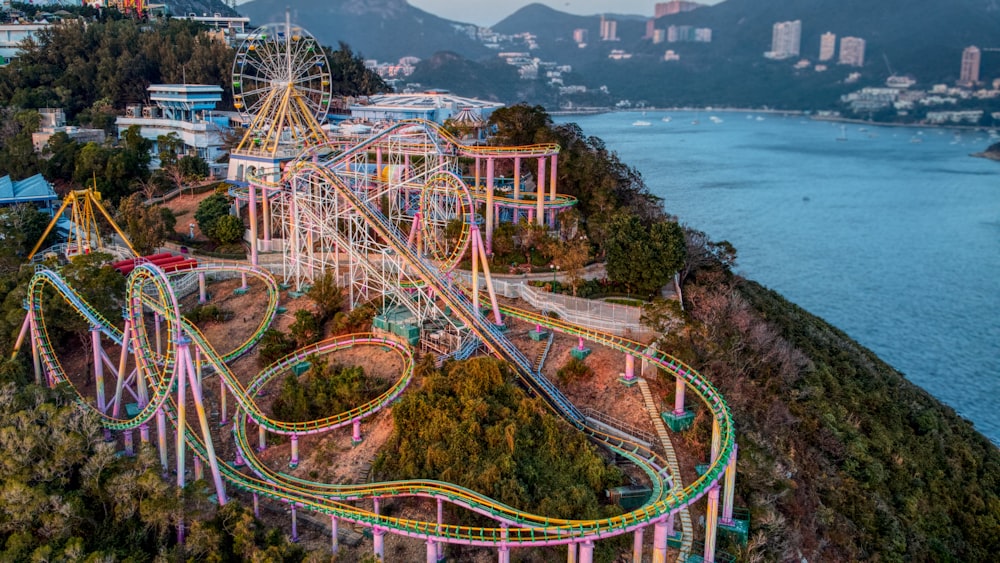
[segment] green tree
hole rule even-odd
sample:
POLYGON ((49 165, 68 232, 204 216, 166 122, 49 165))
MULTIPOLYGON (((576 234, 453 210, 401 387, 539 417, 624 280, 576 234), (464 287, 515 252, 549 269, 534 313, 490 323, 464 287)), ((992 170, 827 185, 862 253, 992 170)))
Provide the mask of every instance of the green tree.
POLYGON ((298 347, 303 347, 318 341, 321 335, 321 328, 317 318, 312 312, 306 309, 301 309, 295 312, 295 320, 290 327, 290 332, 298 347))
POLYGON ((117 210, 116 221, 122 226, 132 245, 139 253, 145 255, 152 254, 162 243, 172 229, 165 220, 167 215, 172 217, 172 213, 165 214, 160 206, 145 206, 141 194, 136 193, 122 200, 117 210))
POLYGON ((213 229, 211 238, 224 245, 234 244, 243 238, 245 231, 245 227, 242 219, 232 215, 224 215, 217 220, 213 229))
POLYGON ((308 296, 314 301, 318 309, 318 321, 321 325, 324 324, 343 308, 344 300, 344 295, 342 290, 337 283, 335 271, 329 270, 324 270, 323 274, 317 278, 308 292, 308 296))
POLYGON ((683 231, 677 223, 670 221, 659 221, 647 226, 636 216, 623 213, 614 218, 610 225, 610 233, 605 245, 607 256, 607 274, 612 281, 623 283, 631 289, 649 293, 655 292, 667 284, 683 266, 686 254, 686 249, 683 231))
POLYGON ((230 202, 226 195, 219 194, 212 194, 200 202, 194 216, 202 232, 209 238, 213 240, 217 240, 215 230, 218 223, 221 218, 229 215, 230 209, 230 202))
POLYGON ((496 128, 496 132, 491 140, 492 144, 503 146, 514 146, 527 145, 536 143, 538 134, 552 125, 551 118, 542 106, 530 106, 524 103, 497 109, 490 116, 489 123, 496 128))

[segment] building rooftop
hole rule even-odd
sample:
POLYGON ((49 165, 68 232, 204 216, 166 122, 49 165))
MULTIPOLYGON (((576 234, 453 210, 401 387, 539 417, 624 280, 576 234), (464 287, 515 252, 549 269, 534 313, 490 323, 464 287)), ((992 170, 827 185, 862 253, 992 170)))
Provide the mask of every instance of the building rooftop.
POLYGON ((429 109, 446 107, 453 108, 470 108, 482 110, 491 110, 503 107, 502 103, 481 100, 457 96, 446 90, 429 90, 421 93, 405 94, 385 94, 375 95, 368 98, 369 104, 352 104, 351 109, 371 108, 372 106, 381 107, 413 109, 429 109))
POLYGON ((12 182, 9 176, 0 177, 0 205, 9 205, 26 202, 51 201, 59 198, 51 185, 40 173, 23 180, 12 182))

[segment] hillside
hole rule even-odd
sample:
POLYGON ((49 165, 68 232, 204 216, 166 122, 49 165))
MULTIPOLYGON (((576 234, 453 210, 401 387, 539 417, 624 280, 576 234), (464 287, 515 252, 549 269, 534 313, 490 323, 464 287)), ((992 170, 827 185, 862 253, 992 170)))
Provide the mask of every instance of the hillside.
MULTIPOLYGON (((302 0, 291 5, 292 21, 304 27, 324 45, 334 46, 343 41, 368 58, 391 61, 410 55, 425 58, 439 51, 454 51, 472 59, 486 54, 486 49, 468 36, 469 25, 450 21, 428 13, 409 5, 405 0, 302 0)), ((276 0, 253 0, 238 7, 239 11, 257 25, 284 20, 288 2, 276 0)))
POLYGON ((197 15, 209 14, 208 15, 217 13, 226 16, 234 16, 238 13, 226 3, 221 0, 169 0, 165 2, 170 13, 176 15, 183 15, 193 13, 197 15))
MULTIPOLYGON (((737 426, 740 453, 736 504, 748 507, 751 517, 750 546, 743 548, 724 541, 719 547, 748 561, 986 561, 1000 548, 1000 450, 969 423, 841 331, 758 284, 715 271, 702 271, 686 286, 687 328, 664 337, 664 347, 710 375, 730 406, 737 426)), ((707 435, 688 439, 707 440, 707 435)))

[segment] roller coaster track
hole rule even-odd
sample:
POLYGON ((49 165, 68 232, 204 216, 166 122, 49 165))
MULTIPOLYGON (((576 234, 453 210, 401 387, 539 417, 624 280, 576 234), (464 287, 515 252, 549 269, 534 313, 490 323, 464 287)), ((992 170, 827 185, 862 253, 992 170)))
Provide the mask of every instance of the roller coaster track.
MULTIPOLYGON (((251 421, 267 431, 294 437, 327 431, 372 414, 395 401, 411 379, 413 362, 408 347, 393 338, 359 335, 328 341, 295 353, 268 367, 247 386, 243 386, 226 364, 255 345, 273 318, 277 305, 277 285, 269 274, 255 267, 230 265, 198 267, 197 272, 239 271, 263 279, 269 302, 262 322, 251 337, 227 354, 220 354, 196 327, 182 319, 167 276, 152 266, 141 265, 129 279, 125 319, 134 327, 127 336, 93 309, 55 273, 40 268, 31 282, 28 305, 33 339, 47 371, 56 382, 70 382, 48 340, 43 311, 43 289, 50 286, 74 309, 113 341, 129 349, 135 359, 138 381, 153 391, 138 415, 127 419, 99 411, 107 428, 126 431, 146 422, 161 411, 176 423, 184 419, 182 406, 170 395, 178 368, 178 346, 188 343, 199 351, 201 359, 221 380, 239 404, 232 431, 240 455, 252 474, 219 460, 217 466, 222 479, 241 490, 391 533, 452 543, 486 546, 555 545, 621 534, 662 521, 670 514, 697 500, 719 482, 734 451, 734 431, 728 407, 714 387, 694 370, 675 359, 635 341, 514 308, 502 308, 505 314, 585 339, 654 363, 673 377, 681 378, 707 406, 717 427, 720 447, 704 475, 684 488, 676 487, 666 461, 649 447, 590 425, 582 412, 539 372, 496 326, 475 308, 468 292, 443 275, 439 267, 416 252, 403 232, 378 209, 365 202, 350 184, 337 175, 336 167, 302 159, 285 170, 288 175, 312 174, 333 185, 364 221, 438 296, 493 355, 510 362, 528 390, 580 432, 639 466, 650 478, 653 491, 649 501, 639 509, 617 516, 590 520, 560 519, 526 513, 464 488, 434 480, 412 480, 352 485, 313 483, 269 468, 255 453, 246 430, 251 421), (389 391, 367 404, 333 416, 309 422, 288 422, 271 419, 254 400, 267 381, 309 357, 361 345, 381 346, 397 353, 404 365, 400 379, 389 391), (434 497, 488 516, 502 525, 493 527, 453 525, 393 517, 347 503, 393 497, 434 497), (168 321, 171 337, 165 354, 152 353, 142 310, 151 310, 168 321)), ((202 459, 215 463, 210 437, 183 424, 185 444, 202 459)), ((377 137, 339 155, 340 160, 377 142, 377 137)), ((384 131, 383 135, 414 124, 402 124, 384 131)))

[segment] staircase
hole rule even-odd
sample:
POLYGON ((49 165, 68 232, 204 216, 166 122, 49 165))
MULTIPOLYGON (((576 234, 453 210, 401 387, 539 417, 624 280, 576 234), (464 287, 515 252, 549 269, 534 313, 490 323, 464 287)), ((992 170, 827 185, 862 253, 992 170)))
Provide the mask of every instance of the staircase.
POLYGON ((545 347, 536 358, 534 368, 535 373, 540 374, 545 361, 553 343, 555 335, 553 331, 550 331, 545 347))
MULTIPOLYGON (((657 435, 662 444, 670 473, 672 477, 672 488, 679 493, 683 488, 680 470, 676 455, 665 426, 660 416, 660 411, 650 391, 647 383, 642 377, 638 377, 638 386, 642 395, 645 407, 652 420, 657 435)), ((678 513, 682 534, 680 552, 677 561, 686 561, 692 551, 693 539, 693 526, 689 508, 685 505, 678 513)))

